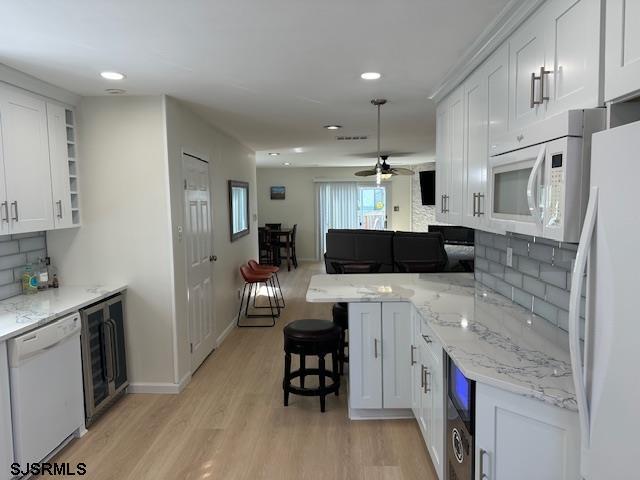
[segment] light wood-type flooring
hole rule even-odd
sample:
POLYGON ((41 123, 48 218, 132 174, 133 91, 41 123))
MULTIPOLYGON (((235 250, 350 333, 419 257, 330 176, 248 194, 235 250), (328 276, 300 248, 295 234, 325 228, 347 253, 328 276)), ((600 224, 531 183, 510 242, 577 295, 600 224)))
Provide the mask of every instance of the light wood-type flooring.
POLYGON ((128 394, 93 425, 84 437, 73 441, 53 460, 57 462, 86 463, 88 472, 84 477, 93 480, 124 479, 296 480, 303 479, 316 480, 392 480, 436 479, 435 474, 415 420, 351 421, 347 418, 345 376, 339 397, 328 396, 326 413, 320 413, 319 398, 291 395, 289 408, 283 406, 282 380, 284 359, 282 351, 282 328, 286 323, 299 318, 331 318, 331 305, 306 303, 305 296, 310 276, 323 271, 322 264, 301 263, 299 269, 279 274, 288 305, 273 329, 235 329, 194 374, 191 382, 180 395, 128 394))

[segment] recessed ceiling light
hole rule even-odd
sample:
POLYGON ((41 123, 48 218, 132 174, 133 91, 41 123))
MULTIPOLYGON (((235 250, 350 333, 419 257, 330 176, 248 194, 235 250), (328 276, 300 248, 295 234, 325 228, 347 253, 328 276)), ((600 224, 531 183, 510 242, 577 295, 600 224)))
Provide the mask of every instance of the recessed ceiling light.
POLYGON ((377 72, 366 72, 361 74, 361 78, 367 80, 376 80, 380 78, 381 78, 381 74, 377 72))
POLYGON ((303 153, 303 151, 304 151, 302 147, 296 147, 293 149, 295 153, 303 153))
POLYGON ((289 162, 285 162, 281 164, 284 166, 289 166, 292 164, 289 162))
POLYGON ((267 154, 270 156, 277 156, 281 154, 277 152, 276 152, 271 152, 267 154))
POLYGON ((101 77, 102 77, 109 80, 123 80, 125 77, 125 75, 121 73, 117 72, 109 71, 105 71, 100 73, 101 77))
POLYGON ((337 130, 343 127, 339 125, 327 125, 323 128, 330 130, 337 130))

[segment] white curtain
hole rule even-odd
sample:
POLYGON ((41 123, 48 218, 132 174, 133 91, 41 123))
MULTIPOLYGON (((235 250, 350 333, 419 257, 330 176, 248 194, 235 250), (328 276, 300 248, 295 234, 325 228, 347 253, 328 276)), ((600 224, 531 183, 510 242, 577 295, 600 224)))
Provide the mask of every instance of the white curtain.
POLYGON ((316 187, 317 196, 318 228, 319 237, 318 239, 320 258, 322 258, 326 250, 326 234, 329 229, 351 229, 358 228, 357 208, 358 204, 358 192, 356 182, 317 182, 316 187))

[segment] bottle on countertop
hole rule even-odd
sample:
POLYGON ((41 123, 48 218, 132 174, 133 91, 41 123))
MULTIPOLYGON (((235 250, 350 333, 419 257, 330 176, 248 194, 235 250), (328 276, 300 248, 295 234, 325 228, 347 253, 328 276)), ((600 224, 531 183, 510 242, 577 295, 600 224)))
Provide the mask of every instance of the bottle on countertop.
POLYGON ((36 274, 34 274, 33 267, 31 264, 27 264, 22 276, 22 289, 24 294, 33 294, 38 292, 38 278, 36 274))
POLYGON ((50 257, 39 258, 39 267, 37 272, 38 282, 38 290, 44 290, 49 288, 49 284, 50 280, 49 271, 50 257))

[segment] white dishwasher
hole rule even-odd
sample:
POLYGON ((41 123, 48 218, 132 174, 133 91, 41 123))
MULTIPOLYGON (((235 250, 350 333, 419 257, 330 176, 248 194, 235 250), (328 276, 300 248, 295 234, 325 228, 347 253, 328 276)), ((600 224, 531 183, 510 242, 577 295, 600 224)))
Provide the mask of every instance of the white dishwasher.
POLYGON ((84 412, 80 338, 81 324, 79 314, 75 313, 9 341, 8 351, 11 385, 11 408, 12 414, 15 461, 23 466, 30 462, 40 462, 46 458, 69 437, 75 433, 80 435, 84 433, 84 412))

